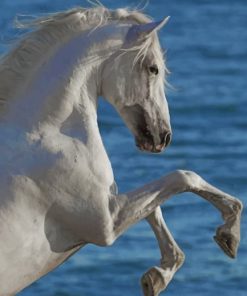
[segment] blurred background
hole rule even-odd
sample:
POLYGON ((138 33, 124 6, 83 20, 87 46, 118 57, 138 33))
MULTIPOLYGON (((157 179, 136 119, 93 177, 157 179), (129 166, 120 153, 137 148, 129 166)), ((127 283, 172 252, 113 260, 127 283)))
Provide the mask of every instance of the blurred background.
MULTIPOLYGON (((185 169, 194 170, 210 182, 225 191, 240 198, 246 205, 247 197, 247 19, 247 2, 243 0, 186 0, 150 0, 145 12, 157 20, 169 15, 172 17, 167 25, 160 33, 161 44, 166 50, 167 65, 171 72, 168 80, 176 90, 167 90, 173 130, 173 142, 166 152, 159 155, 145 154, 136 150, 132 136, 111 106, 102 100, 99 109, 99 123, 104 142, 111 161, 120 193, 137 187, 176 169, 185 169)), ((169 200, 162 208, 166 221, 176 240, 187 256, 185 263, 175 276, 164 295, 216 296, 220 293, 225 296, 245 296, 247 289, 247 259, 246 216, 244 211, 242 227, 242 239, 238 259, 232 260, 225 256, 212 239, 216 227, 222 222, 219 213, 208 203, 193 194, 183 194, 169 200)), ((143 221, 128 231, 110 247, 102 248, 89 245, 76 254, 60 267, 19 294, 21 296, 106 296, 141 295, 139 280, 141 275, 150 267, 159 263, 159 250, 153 234, 147 223, 143 221)), ((78 6, 90 6, 86 1, 72 0, 0 0, 0 35, 3 41, 13 38, 17 32, 12 27, 12 21, 17 14, 36 15, 42 13, 54 12, 78 6)), ((105 6, 112 9, 125 6, 136 7, 141 1, 117 0, 101 0, 105 6)), ((4 53, 7 49, 2 43, 0 52, 4 53)))

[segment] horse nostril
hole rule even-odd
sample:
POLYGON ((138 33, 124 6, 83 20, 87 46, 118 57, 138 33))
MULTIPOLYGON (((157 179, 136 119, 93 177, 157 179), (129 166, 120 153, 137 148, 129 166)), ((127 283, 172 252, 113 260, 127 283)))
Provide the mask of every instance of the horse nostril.
POLYGON ((170 144, 172 136, 170 132, 168 133, 167 134, 165 140, 165 145, 166 147, 170 144))
POLYGON ((160 137, 161 144, 165 146, 166 147, 169 145, 171 141, 171 137, 172 137, 170 132, 165 132, 161 134, 160 137))

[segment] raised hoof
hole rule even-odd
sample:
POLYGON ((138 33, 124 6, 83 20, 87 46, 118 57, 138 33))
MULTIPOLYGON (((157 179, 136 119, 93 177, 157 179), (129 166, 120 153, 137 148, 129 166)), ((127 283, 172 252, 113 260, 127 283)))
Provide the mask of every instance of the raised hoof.
POLYGON ((239 245, 240 241, 240 226, 241 214, 243 209, 243 205, 242 204, 239 200, 235 199, 235 203, 232 208, 233 208, 234 212, 229 216, 225 218, 225 224, 219 227, 218 228, 216 232, 216 236, 214 236, 214 239, 219 246, 223 251, 225 254, 231 258, 236 258, 239 245))
POLYGON ((213 237, 216 242, 226 255, 233 259, 236 258, 239 244, 239 240, 237 239, 232 235, 228 233, 222 232, 213 237))
POLYGON ((161 272, 159 267, 153 267, 144 274, 141 279, 142 288, 144 296, 158 296, 162 290, 163 291, 166 287, 166 285, 164 277, 161 272))

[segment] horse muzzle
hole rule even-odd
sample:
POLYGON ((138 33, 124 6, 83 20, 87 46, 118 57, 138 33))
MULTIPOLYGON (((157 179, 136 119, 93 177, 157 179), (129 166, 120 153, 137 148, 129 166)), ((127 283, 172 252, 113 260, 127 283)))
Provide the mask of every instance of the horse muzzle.
POLYGON ((156 144, 155 145, 153 137, 149 131, 148 130, 145 134, 145 136, 140 138, 138 137, 136 137, 136 145, 141 151, 145 151, 153 153, 159 153, 161 152, 170 144, 172 136, 171 132, 169 131, 164 132, 160 134, 160 143, 156 144))

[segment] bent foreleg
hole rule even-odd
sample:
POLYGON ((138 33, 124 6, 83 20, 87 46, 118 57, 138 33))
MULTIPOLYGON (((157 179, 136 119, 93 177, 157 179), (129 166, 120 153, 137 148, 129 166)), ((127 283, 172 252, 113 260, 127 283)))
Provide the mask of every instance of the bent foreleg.
MULTIPOLYGON (((146 185, 141 188, 126 194, 116 196, 112 196, 110 203, 111 214, 113 221, 113 230, 111 234, 113 240, 123 233, 130 226, 147 217, 155 232, 159 241, 162 253, 167 251, 171 255, 174 250, 173 259, 181 255, 181 260, 177 260, 177 263, 183 261, 183 255, 170 234, 164 222, 160 212, 155 209, 162 204, 173 195, 184 192, 192 192, 207 200, 217 208, 221 213, 225 223, 217 229, 215 239, 223 251, 232 258, 236 256, 237 251, 240 240, 240 220, 242 209, 242 203, 237 199, 223 192, 212 186, 195 173, 187 171, 176 171, 158 180, 146 185)), ((171 257, 165 257, 161 265, 161 269, 156 268, 152 269, 156 274, 159 270, 161 275, 160 279, 166 279, 166 283, 159 284, 157 291, 162 287, 165 287, 175 272, 179 268, 179 264, 174 264, 173 267, 168 267, 171 263, 166 261, 167 258, 173 258, 171 257)), ((146 290, 146 295, 150 296, 157 295, 150 291, 146 290)))
POLYGON ((159 206, 172 196, 184 192, 192 192, 207 200, 218 209, 221 213, 225 223, 217 229, 215 239, 216 241, 225 253, 232 258, 236 256, 240 238, 240 219, 243 206, 239 200, 210 185, 198 175, 196 173, 188 171, 176 171, 158 180, 146 185, 141 188, 126 194, 115 197, 114 214, 113 212, 114 224, 114 235, 117 237, 130 226, 147 217, 159 206))

